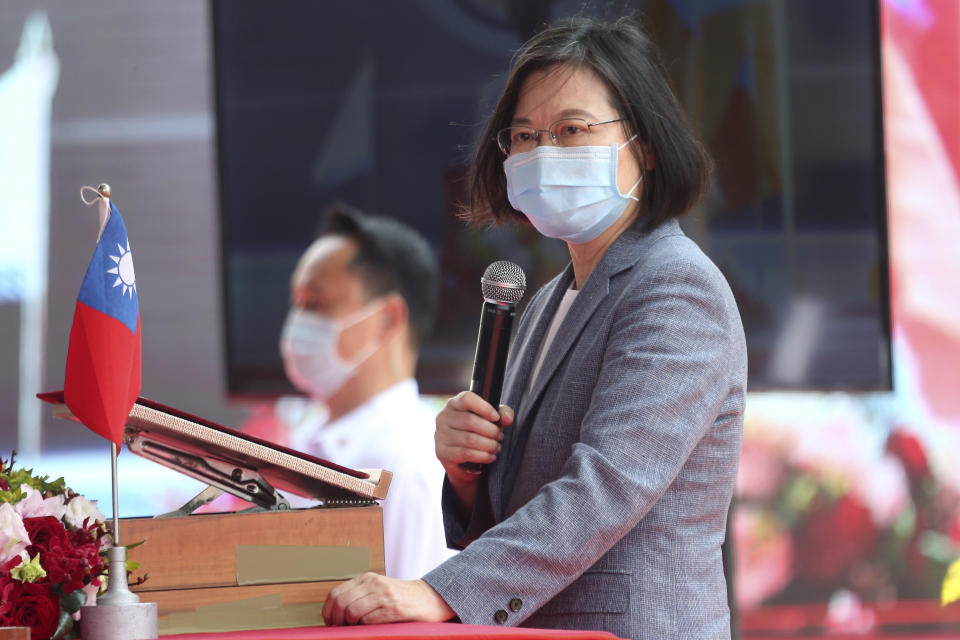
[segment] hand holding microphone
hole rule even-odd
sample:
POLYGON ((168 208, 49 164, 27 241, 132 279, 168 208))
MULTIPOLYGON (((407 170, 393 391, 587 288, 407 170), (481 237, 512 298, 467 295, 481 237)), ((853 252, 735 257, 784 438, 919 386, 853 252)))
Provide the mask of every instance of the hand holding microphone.
POLYGON ((474 478, 481 473, 484 464, 492 461, 499 450, 499 442, 502 438, 500 426, 510 426, 513 418, 512 411, 498 409, 516 304, 521 300, 526 288, 525 274, 519 266, 509 261, 497 261, 488 266, 481 279, 482 291, 484 297, 475 358, 469 392, 463 392, 450 400, 437 418, 436 444, 438 456, 452 480, 474 478))

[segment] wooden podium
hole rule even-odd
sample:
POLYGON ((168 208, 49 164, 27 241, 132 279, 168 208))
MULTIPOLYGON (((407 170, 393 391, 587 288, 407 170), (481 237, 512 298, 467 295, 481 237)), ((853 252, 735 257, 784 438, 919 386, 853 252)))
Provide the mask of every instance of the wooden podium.
MULTIPOLYGON (((202 418, 140 396, 131 409, 123 432, 128 451, 208 484, 209 488, 172 514, 161 517, 120 520, 118 541, 124 545, 144 541, 127 556, 143 568, 135 576, 149 573, 149 580, 133 588, 144 602, 157 602, 160 634, 287 628, 322 625, 321 607, 329 591, 340 582, 369 571, 384 574, 382 510, 376 501, 386 498, 392 476, 388 470, 356 470, 230 429, 202 418), (186 515, 224 491, 258 506, 259 512, 186 515), (292 510, 278 489, 319 502, 322 507, 292 510)), ((60 391, 38 394, 39 398, 54 405, 54 417, 75 420, 60 391)))
POLYGON ((142 568, 132 575, 150 574, 145 583, 132 588, 144 602, 157 602, 160 635, 171 634, 322 625, 321 607, 329 591, 340 582, 368 571, 384 573, 384 561, 381 507, 375 506, 327 508, 252 513, 202 514, 173 518, 142 518, 121 520, 120 533, 124 543, 146 542, 130 551, 129 559, 140 563, 142 568))

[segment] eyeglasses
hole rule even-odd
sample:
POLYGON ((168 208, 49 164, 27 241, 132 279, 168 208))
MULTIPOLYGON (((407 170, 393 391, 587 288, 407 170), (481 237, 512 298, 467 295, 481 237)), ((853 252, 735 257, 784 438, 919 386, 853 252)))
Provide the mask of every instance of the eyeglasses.
POLYGON ((624 121, 624 118, 592 123, 580 118, 567 118, 555 122, 547 129, 540 130, 521 125, 504 128, 497 133, 496 140, 499 147, 507 156, 532 150, 540 144, 540 135, 546 132, 553 144, 563 147, 582 146, 589 145, 592 131, 592 127, 624 121))

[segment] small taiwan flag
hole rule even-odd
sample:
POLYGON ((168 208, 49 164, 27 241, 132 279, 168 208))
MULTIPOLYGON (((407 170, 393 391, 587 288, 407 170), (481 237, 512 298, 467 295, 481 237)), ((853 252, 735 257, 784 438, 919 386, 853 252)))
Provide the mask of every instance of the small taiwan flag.
POLYGON ((80 288, 70 335, 64 383, 64 400, 71 412, 87 427, 116 444, 121 444, 126 419, 139 394, 141 385, 141 337, 138 298, 132 255, 125 225, 117 208, 105 198, 101 198, 101 218, 106 217, 106 222, 80 288))

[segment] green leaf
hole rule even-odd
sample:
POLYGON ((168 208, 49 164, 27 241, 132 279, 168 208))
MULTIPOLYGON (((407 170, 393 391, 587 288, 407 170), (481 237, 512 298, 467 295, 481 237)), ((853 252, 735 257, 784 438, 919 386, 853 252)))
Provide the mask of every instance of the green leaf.
POLYGON ((32 469, 13 469, 11 465, 0 472, 0 476, 10 487, 10 491, 0 491, 0 502, 7 502, 14 503, 22 499, 23 495, 20 486, 25 484, 45 495, 60 495, 68 491, 63 477, 50 481, 48 475, 34 476, 32 469))
MULTIPOLYGON (((8 491, 4 491, 0 490, 0 503, 5 503, 3 502, 14 504, 22 500, 24 496, 22 490, 20 489, 20 485, 16 485, 16 488, 8 491)), ((14 486, 13 483, 8 481, 9 486, 14 486)))
POLYGON ((81 589, 76 589, 69 594, 61 596, 61 611, 71 614, 77 612, 86 602, 88 598, 87 594, 81 589))
POLYGON ((942 607, 954 602, 960 601, 960 559, 956 559, 948 568, 942 586, 942 607))
POLYGON ((61 612, 57 629, 51 637, 51 640, 57 640, 65 635, 73 626, 73 620, 70 614, 63 610, 61 612))

